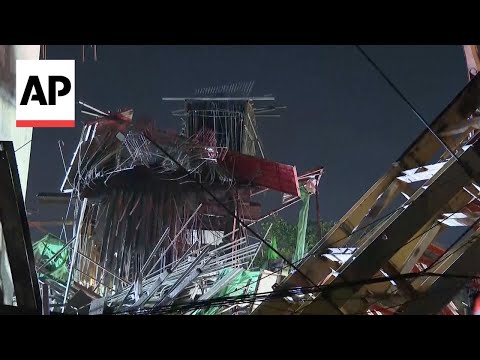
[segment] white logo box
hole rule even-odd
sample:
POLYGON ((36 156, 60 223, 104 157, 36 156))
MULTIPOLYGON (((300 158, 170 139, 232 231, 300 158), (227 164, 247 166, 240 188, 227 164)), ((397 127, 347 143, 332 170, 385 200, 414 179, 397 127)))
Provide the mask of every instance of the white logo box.
POLYGON ((75 60, 16 60, 16 127, 75 127, 75 60), (64 94, 66 84, 68 90, 68 81, 70 84, 70 89, 68 93, 64 94), (27 100, 26 104, 22 104, 22 99, 27 100), (36 82, 35 76, 38 77, 39 82, 36 82))

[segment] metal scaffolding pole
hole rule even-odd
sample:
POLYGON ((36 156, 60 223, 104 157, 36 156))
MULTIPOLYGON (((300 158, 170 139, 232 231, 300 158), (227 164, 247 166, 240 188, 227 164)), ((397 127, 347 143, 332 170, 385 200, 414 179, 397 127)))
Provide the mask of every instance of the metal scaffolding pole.
MULTIPOLYGON (((86 198, 82 201, 82 206, 80 214, 80 218, 78 223, 77 232, 75 238, 75 242, 74 249, 72 255, 71 261, 68 278, 67 280, 65 292, 63 302, 65 304, 67 303, 68 295, 72 279, 74 267, 76 260, 76 258, 80 241, 80 237, 82 226, 83 221, 85 214, 86 208, 88 203, 88 199, 86 198)), ((66 310, 64 305, 62 308, 62 314, 66 310)))

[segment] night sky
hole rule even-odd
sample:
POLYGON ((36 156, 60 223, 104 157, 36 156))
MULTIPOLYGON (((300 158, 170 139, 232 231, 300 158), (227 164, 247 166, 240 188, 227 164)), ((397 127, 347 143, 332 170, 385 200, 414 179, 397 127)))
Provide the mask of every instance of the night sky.
MULTIPOLYGON (((321 218, 337 221, 390 166, 423 129, 420 122, 409 108, 353 46, 143 46, 98 45, 98 61, 94 63, 91 51, 87 52, 87 61, 81 63, 81 46, 48 46, 48 59, 76 59, 76 98, 102 110, 134 109, 134 119, 140 117, 155 119, 157 128, 179 129, 179 120, 171 116, 170 112, 181 107, 181 103, 164 102, 160 99, 165 96, 177 97, 190 96, 196 88, 242 81, 256 80, 252 95, 262 96, 270 93, 276 97, 276 104, 287 106, 280 118, 259 118, 259 132, 267 158, 296 166, 299 173, 309 168, 320 165, 326 168, 320 186, 321 218)), ((366 51, 430 123, 468 82, 462 46, 417 46, 363 46, 366 51)), ((35 220, 58 220, 65 210, 63 206, 39 206, 36 197, 38 192, 59 192, 64 171, 57 141, 62 139, 67 166, 78 143, 82 121, 88 118, 77 107, 77 127, 73 129, 34 129, 27 198, 27 209, 37 211, 31 218, 35 220)), ((281 195, 277 193, 267 199, 265 210, 280 204, 281 195)), ((289 221, 294 222, 298 214, 298 206, 284 214, 289 221)), ((32 231, 33 241, 37 240, 40 233, 32 231)), ((58 234, 58 229, 50 228, 52 232, 58 234)))

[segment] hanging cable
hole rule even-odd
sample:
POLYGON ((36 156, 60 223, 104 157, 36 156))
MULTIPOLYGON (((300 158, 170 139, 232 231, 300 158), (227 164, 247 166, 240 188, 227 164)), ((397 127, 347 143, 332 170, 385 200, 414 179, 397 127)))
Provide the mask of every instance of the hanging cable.
POLYGON ((459 248, 449 254, 447 253, 455 247, 461 239, 467 235, 469 231, 470 231, 476 226, 480 223, 480 216, 476 221, 467 228, 446 250, 445 253, 429 265, 426 269, 422 270, 422 272, 426 272, 431 269, 436 265, 445 261, 459 251, 469 244, 469 242, 466 242, 460 246, 459 247, 459 248))
MULTIPOLYGON (((459 212, 463 210, 467 205, 465 205, 460 208, 441 221, 437 222, 429 228, 411 239, 406 243, 396 249, 396 253, 402 248, 408 245, 414 241, 421 237, 434 228, 440 225, 454 214, 459 212)), ((352 234, 343 237, 335 241, 335 242, 329 245, 334 245, 340 241, 344 240, 355 233, 363 230, 384 219, 403 207, 403 205, 398 208, 367 225, 361 228, 356 229, 352 234)), ((270 276, 277 275, 283 271, 283 270, 287 269, 289 265, 285 265, 278 270, 259 278, 257 281, 258 282, 270 276)), ((295 262, 294 261, 295 265, 298 265, 305 259, 312 255, 309 253, 302 258, 295 262)), ((232 291, 224 295, 227 296, 235 291, 232 291)))
MULTIPOLYGON (((253 294, 246 294, 234 296, 224 296, 203 301, 198 301, 194 303, 158 306, 153 309, 133 310, 128 310, 123 313, 133 313, 152 314, 160 312, 184 310, 199 308, 207 308, 214 305, 218 306, 227 305, 234 303, 245 303, 258 301, 260 299, 273 296, 277 298, 281 298, 294 295, 307 294, 313 291, 324 291, 328 290, 375 284, 403 279, 409 279, 423 277, 437 277, 463 279, 480 279, 480 277, 476 276, 457 274, 442 274, 427 272, 429 273, 413 273, 401 274, 390 277, 375 278, 350 282, 344 282, 337 284, 332 284, 309 287, 300 287, 293 289, 288 289, 276 291, 272 291, 253 294)), ((316 301, 314 299, 305 301, 316 301)))
POLYGON ((423 117, 415 108, 407 98, 403 94, 398 88, 387 76, 380 68, 368 55, 359 45, 354 45, 358 50, 375 69, 383 78, 390 86, 402 99, 410 108, 413 112, 423 124, 432 134, 445 148, 451 155, 454 158, 458 161, 460 160, 457 157, 449 147, 433 130, 428 124, 423 117))
POLYGON ((359 45, 354 45, 358 50, 375 69, 392 88, 410 108, 423 124, 432 134, 443 146, 447 151, 459 164, 470 178, 474 181, 472 174, 472 170, 461 161, 450 148, 434 131, 427 123, 424 118, 415 108, 400 90, 395 85, 380 68, 368 55, 359 45))
POLYGON ((300 274, 303 277, 310 283, 315 286, 317 286, 314 282, 295 265, 276 249, 269 244, 264 238, 251 228, 225 205, 190 172, 173 157, 161 146, 147 134, 144 135, 152 142, 152 144, 156 147, 168 158, 187 174, 194 181, 200 186, 203 191, 204 191, 216 202, 232 217, 240 224, 265 244, 281 258, 300 274))
POLYGON ((32 142, 33 139, 31 139, 17 149, 13 151, 16 152, 18 151, 27 145, 32 142))

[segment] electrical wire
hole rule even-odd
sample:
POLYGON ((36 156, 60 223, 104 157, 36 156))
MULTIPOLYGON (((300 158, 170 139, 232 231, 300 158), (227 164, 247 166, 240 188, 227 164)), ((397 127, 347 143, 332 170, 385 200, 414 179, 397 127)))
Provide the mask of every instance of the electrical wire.
POLYGON ((428 124, 425 120, 423 116, 419 113, 413 105, 406 97, 381 69, 368 55, 359 45, 354 45, 357 49, 366 59, 382 77, 409 107, 412 111, 422 123, 429 131, 448 152, 459 164, 470 178, 473 178, 471 168, 464 164, 455 154, 450 148, 435 132, 428 124))
MULTIPOLYGON (((406 246, 412 242, 416 240, 437 226, 438 226, 456 213, 461 211, 467 206, 465 205, 461 207, 461 208, 454 212, 444 219, 436 223, 426 230, 420 234, 414 237, 394 251, 397 252, 402 248, 406 246)), ((387 217, 403 207, 403 205, 388 214, 361 228, 357 229, 349 235, 339 239, 332 243, 330 246, 334 245, 340 241, 344 240, 351 236, 358 231, 360 231, 387 217)), ((287 269, 290 266, 287 264, 280 269, 259 279, 258 281, 262 280, 269 276, 276 275, 277 273, 287 269)), ((302 261, 312 255, 309 253, 297 261, 296 260, 296 265, 300 264, 302 261)))
POLYGON ((469 244, 469 242, 466 242, 463 244, 457 249, 448 254, 449 251, 453 249, 463 237, 465 237, 472 229, 474 227, 480 223, 480 217, 472 224, 457 238, 455 242, 454 242, 446 249, 445 253, 429 265, 426 269, 422 270, 426 272, 431 269, 436 265, 445 261, 459 251, 469 244))
MULTIPOLYGON (((403 247, 407 245, 411 242, 415 240, 424 235, 424 234, 440 224, 438 221, 437 223, 427 230, 423 232, 417 236, 413 238, 408 242, 401 247, 403 247)), ((374 283, 387 281, 384 279, 395 279, 392 277, 374 277, 369 280, 373 282, 374 283)), ((229 293, 225 294, 224 297, 225 297, 234 292, 236 292, 244 288, 251 286, 251 284, 246 285, 248 286, 242 286, 244 287, 237 288, 229 293)), ((276 272, 274 272, 258 279, 257 280, 256 282, 258 282, 269 276, 273 276, 276 272)), ((427 273, 426 271, 422 271, 422 276, 429 276, 433 274, 431 273, 427 273)), ((278 291, 273 291, 269 293, 275 294, 279 293, 278 292, 278 291)), ((298 261, 298 262, 302 262, 303 258, 298 261)), ((344 282, 339 285, 347 284, 344 282)), ((448 220, 448 216, 447 218, 442 221, 448 220)), ((360 281, 365 283, 365 280, 360 281)), ((283 268, 289 267, 288 266, 288 265, 284 267, 283 268)), ((338 284, 331 284, 333 285, 337 285, 338 287, 338 284)), ((396 252, 397 251, 402 248, 400 247, 396 252)), ((289 289, 285 290, 289 292, 289 289)), ((462 210, 461 209, 457 211, 457 212, 462 210)), ((412 273, 415 274, 420 274, 418 273, 412 273)), ((409 275, 411 274, 407 274, 405 275, 409 275)), ((295 288, 293 289, 297 289, 299 288, 295 288)), ((449 215, 452 216, 453 214, 449 215)), ((264 306, 263 303, 262 306, 264 306)), ((318 297, 317 300, 318 302, 318 297)))
POLYGON ((14 150, 14 152, 17 152, 18 151, 27 145, 32 142, 33 138, 31 139, 18 148, 19 149, 14 150))
MULTIPOLYGON (((368 55, 360 46, 356 45, 356 47, 373 67, 377 70, 384 79, 400 97, 401 97, 420 120, 423 124, 434 136, 445 148, 451 155, 461 166, 471 179, 472 170, 467 167, 459 159, 452 151, 443 140, 439 138, 437 134, 431 128, 427 123, 423 117, 415 108, 403 94, 372 59, 368 55)), ((448 219, 452 214, 450 216, 437 223, 427 230, 423 232, 418 236, 408 241, 407 243, 402 245, 397 251, 410 243, 426 233, 442 222, 448 219)), ((399 209, 395 209, 395 210, 381 218, 376 221, 377 222, 381 219, 389 216, 399 209)), ((351 234, 344 237, 343 240, 351 236, 353 232, 351 234)), ((367 227, 373 225, 373 222, 365 226, 367 227)), ((335 242, 341 241, 342 239, 340 239, 335 242)), ((310 257, 310 253, 306 255, 310 257)), ((304 257, 299 261, 301 261, 306 257, 304 257)), ((273 274, 269 274, 269 276, 273 274)))
MULTIPOLYGON (((400 308, 405 306, 405 305, 413 303, 427 296, 429 294, 423 293, 422 294, 418 294, 414 299, 410 299, 398 304, 385 307, 382 306, 382 310, 387 310, 400 308)), ((365 311, 359 312, 351 314, 352 315, 365 315, 368 310, 368 309, 365 311)), ((369 305, 369 308, 380 303, 381 300, 373 303, 369 305)), ((398 316, 398 313, 393 314, 398 316)))
MULTIPOLYGON (((476 222, 468 227, 457 239, 446 251, 446 252, 435 261, 429 266, 423 270, 418 273, 427 273, 431 268, 437 264, 445 261, 455 253, 459 251, 469 244, 469 242, 466 242, 459 247, 459 248, 452 252, 453 253, 448 254, 449 249, 450 250, 469 232, 473 226, 480 221, 480 217, 476 222), (448 255, 444 258, 442 257, 446 255, 447 253, 448 255)), ((419 296, 423 295, 417 293, 417 296, 414 300, 418 299, 418 295, 419 296)), ((376 303, 372 304, 368 306, 370 307, 376 303)), ((401 305, 394 306, 397 307, 403 305, 402 303, 401 305)), ((412 301, 408 301, 406 302, 410 302, 412 301)))
POLYGON ((309 282, 313 285, 316 286, 314 282, 288 259, 276 249, 270 245, 267 241, 254 230, 251 228, 241 219, 226 206, 208 189, 190 172, 167 152, 166 150, 150 137, 146 133, 146 136, 152 143, 155 146, 167 157, 173 162, 181 169, 194 181, 216 202, 232 217, 236 220, 245 228, 265 244, 281 258, 291 266, 303 277, 309 282))
MULTIPOLYGON (((470 169, 465 168, 456 156, 451 150, 437 135, 430 127, 423 118, 408 100, 375 63, 363 50, 359 45, 357 48, 367 59, 397 93, 409 106, 413 112, 414 112, 424 125, 458 162, 464 168, 469 176, 471 173, 470 169)), ((251 232, 285 261, 311 283, 314 283, 304 274, 298 268, 275 249, 254 231, 252 229, 248 228, 251 232)), ((163 149, 150 139, 154 145, 155 145, 168 157, 186 172, 189 177, 191 174, 177 162, 163 149)), ((197 182, 202 188, 205 191, 230 213, 229 209, 223 204, 198 181, 197 182)), ((441 222, 434 223, 436 224, 421 234, 400 247, 401 248, 405 246, 412 241, 416 240, 420 236, 431 230, 433 227, 438 226, 441 222)), ((234 214, 229 214, 234 218, 241 223, 243 222, 234 214)), ((345 237, 346 238, 350 237, 353 233, 345 237)), ((370 227, 373 223, 368 224, 370 227)), ((442 222, 446 220, 445 218, 442 222)), ((384 217, 390 216, 388 215, 384 217)))
MULTIPOLYGON (((219 306, 228 305, 234 303, 246 303, 255 302, 263 298, 270 296, 278 297, 282 298, 288 296, 303 294, 307 294, 313 291, 323 291, 348 287, 360 286, 385 282, 395 281, 395 280, 434 276, 435 277, 451 278, 470 279, 480 279, 480 276, 476 276, 456 274, 442 274, 427 272, 429 273, 412 273, 402 274, 390 277, 375 278, 350 282, 344 282, 337 284, 332 284, 308 287, 302 287, 291 289, 287 289, 279 291, 274 291, 252 294, 246 294, 228 297, 224 296, 208 300, 185 304, 159 306, 151 309, 147 309, 123 312, 124 314, 133 313, 153 314, 157 312, 166 311, 174 311, 203 308, 207 308, 211 306, 219 306)), ((316 301, 314 299, 305 301, 316 301)))
POLYGON ((449 147, 433 130, 428 124, 425 120, 423 116, 419 113, 413 105, 399 89, 388 77, 381 69, 368 55, 359 45, 354 45, 357 49, 375 69, 383 78, 390 86, 410 108, 412 111, 418 118, 422 123, 432 134, 445 148, 451 155, 454 158, 458 161, 457 157, 449 147))
MULTIPOLYGON (((292 267, 300 274, 310 282, 313 284, 313 282, 295 266, 295 264, 289 261, 266 241, 261 237, 257 233, 251 229, 247 227, 250 232, 251 232, 278 255, 292 267)), ((390 84, 409 105, 412 109, 422 121, 424 124, 437 138, 458 161, 458 158, 451 151, 435 133, 429 127, 418 112, 411 105, 408 101, 390 81, 385 76, 381 71, 378 69, 390 84)), ((177 162, 164 150, 154 142, 150 139, 154 145, 158 147, 162 152, 180 167, 190 176, 192 174, 177 162)), ((196 182, 215 200, 229 212, 226 206, 222 203, 198 181, 196 182)), ((243 221, 234 214, 229 214, 232 216, 244 226, 243 221)), ((367 227, 371 226, 374 223, 371 223, 366 226, 367 227)), ((345 237, 346 239, 353 234, 353 233, 345 237)), ((435 225, 433 226, 438 226, 438 223, 435 225)), ((431 231, 431 228, 428 230, 426 231, 431 231)), ((391 216, 388 214, 386 217, 391 216)), ((195 176, 193 179, 196 180, 195 176)), ((359 50, 364 51, 359 48, 359 50)), ((368 55, 364 54, 366 55, 368 59, 368 55)), ((405 243, 402 247, 406 245, 405 243)), ((302 261, 305 257, 301 259, 302 261)), ((392 213, 398 210, 393 211, 392 213)), ((376 220, 379 221, 380 219, 376 220)))
MULTIPOLYGON (((410 243, 414 241, 435 227, 440 225, 444 221, 445 221, 449 218, 454 214, 459 212, 468 205, 464 205, 459 209, 455 211, 447 217, 441 221, 437 222, 431 227, 415 237, 411 239, 396 250, 396 252, 410 243)), ((395 212, 403 207, 403 205, 389 213, 383 216, 378 219, 376 219, 371 223, 361 228, 359 228, 354 231, 349 235, 337 240, 333 243, 329 245, 331 246, 335 244, 335 243, 345 239, 352 235, 358 231, 361 231, 366 228, 371 226, 376 223, 391 215, 395 212)), ((276 271, 266 275, 256 280, 257 283, 262 280, 270 276, 275 275, 280 272, 286 269, 291 265, 287 264, 280 269, 276 271)), ((249 286, 244 286, 236 289, 224 295, 227 296, 232 293, 236 292, 244 288, 251 286, 251 284, 247 285, 249 286)), ((294 263, 297 265, 300 264, 303 260, 312 254, 308 254, 294 263)), ((380 278, 384 280, 384 277, 380 278)), ((371 279, 377 279, 376 277, 371 279)))
MULTIPOLYGON (((371 223, 361 228, 356 229, 356 230, 349 235, 344 237, 343 239, 346 239, 354 233, 362 230, 366 228, 370 227, 376 223, 391 215, 395 212, 403 207, 403 205, 398 208, 387 214, 377 219, 371 223)), ((431 227, 417 236, 413 238, 408 242, 400 247, 401 248, 407 245, 411 242, 422 236, 427 232, 434 228, 436 226, 440 225, 440 223, 446 220, 451 216, 454 214, 451 214, 446 218, 441 221, 436 223, 431 227)), ((307 254, 306 256, 301 259, 297 262, 295 263, 299 263, 311 254, 307 254)), ((275 274, 276 273, 272 273, 257 280, 257 282, 268 276, 275 274)), ((463 207, 455 212, 453 213, 455 213, 462 210, 466 205, 463 206, 463 207)), ((284 267, 282 268, 285 268, 292 265, 292 263, 291 263, 284 267)), ((335 243, 342 240, 342 239, 338 239, 335 243)), ((237 291, 241 289, 242 288, 234 290, 237 291)), ((426 271, 421 274, 426 274, 426 271)), ((258 238, 262 239, 261 237, 258 238)), ((333 245, 333 242, 332 244, 329 245, 333 245)), ((271 293, 275 293, 275 290, 274 292, 271 293)), ((386 278, 381 278, 384 279, 386 278)))
MULTIPOLYGON (((431 227, 415 237, 411 239, 396 250, 395 252, 399 251, 402 248, 406 246, 410 243, 416 240, 431 230, 435 227, 440 225, 444 221, 445 221, 449 218, 454 214, 459 212, 468 205, 464 205, 459 209, 451 214, 440 222, 437 222, 431 227)), ((354 232, 363 230, 364 228, 368 227, 382 219, 389 216, 399 209, 403 208, 403 205, 396 209, 390 213, 378 219, 362 228, 357 229, 349 235, 342 238, 345 239, 354 234, 354 232)), ((276 275, 289 267, 288 264, 278 270, 262 277, 256 280, 257 283, 266 278, 270 276, 276 275)), ((303 260, 312 254, 308 254, 294 263, 297 265, 300 264, 303 260)), ((248 286, 243 286, 245 287, 238 288, 224 295, 227 296, 232 293, 240 290, 248 286)), ((341 241, 343 239, 339 239, 335 242, 341 241)), ((380 278, 384 280, 384 277, 380 278)), ((371 279, 377 279, 376 277, 371 279)), ((275 291, 271 292, 275 294, 275 291)), ((251 284, 247 285, 250 286, 251 284)))

